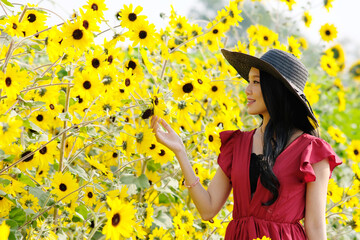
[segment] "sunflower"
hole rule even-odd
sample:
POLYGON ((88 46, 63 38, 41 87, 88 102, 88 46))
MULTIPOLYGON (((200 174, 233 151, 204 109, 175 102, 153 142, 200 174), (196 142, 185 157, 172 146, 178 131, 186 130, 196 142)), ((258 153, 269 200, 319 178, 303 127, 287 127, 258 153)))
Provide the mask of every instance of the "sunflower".
MULTIPOLYGON (((176 14, 171 16, 170 17, 169 26, 176 31, 174 32, 180 35, 185 34, 185 30, 191 28, 187 18, 183 16, 177 15, 176 14)), ((173 9, 173 6, 170 7, 173 9)))
POLYGON ((238 8, 238 3, 235 2, 237 1, 230 1, 230 2, 229 6, 226 6, 226 12, 228 15, 227 20, 227 24, 231 25, 238 26, 238 22, 242 22, 243 20, 243 19, 240 14, 243 11, 238 8))
POLYGON ((83 200, 86 205, 92 207, 96 202, 96 194, 95 196, 94 189, 92 187, 89 187, 85 188, 84 192, 84 196, 83 200))
POLYGON ((321 57, 320 64, 321 66, 324 71, 330 76, 336 76, 340 70, 338 65, 334 59, 333 57, 329 57, 328 55, 324 55, 321 57))
POLYGON ((85 98, 85 101, 91 101, 98 96, 102 91, 101 92, 102 87, 98 75, 90 73, 89 71, 85 70, 81 71, 83 72, 76 71, 75 74, 73 83, 74 83, 73 89, 71 93, 72 96, 76 96, 81 95, 84 100, 85 98))
POLYGON ((110 211, 106 212, 107 221, 105 226, 101 232, 106 235, 106 239, 114 239, 129 238, 134 231, 132 227, 136 224, 134 218, 136 211, 132 205, 132 203, 125 203, 118 198, 112 199, 108 197, 107 199, 107 203, 110 207, 110 211))
MULTIPOLYGON (((3 220, 0 226, 1 238, 2 239, 8 239, 10 232, 10 226, 7 225, 5 220, 3 220)), ((0 215, 1 217, 1 212, 0 215)))
POLYGON ((135 130, 136 132, 135 134, 136 146, 138 153, 145 154, 147 150, 147 147, 150 146, 152 141, 154 137, 154 133, 152 131, 148 126, 144 126, 144 127, 135 130))
POLYGON ((139 22, 133 29, 133 30, 129 32, 129 37, 131 41, 133 41, 132 47, 133 46, 134 47, 139 44, 141 48, 142 47, 146 47, 151 51, 153 50, 155 45, 156 45, 156 34, 155 25, 153 24, 149 24, 149 22, 144 20, 144 21, 139 22))
POLYGON ((105 0, 88 0, 87 5, 85 5, 82 7, 88 11, 86 12, 90 14, 89 15, 93 16, 93 18, 98 19, 96 20, 103 19, 104 11, 109 9, 107 8, 106 7, 105 0))
POLYGON ((289 44, 288 48, 288 52, 289 52, 298 58, 302 57, 301 56, 301 51, 299 50, 300 46, 300 44, 297 39, 296 39, 292 36, 290 37, 288 37, 288 44, 289 44))
POLYGON ((327 10, 329 13, 330 9, 330 8, 334 7, 332 6, 332 2, 335 0, 323 0, 324 2, 324 6, 327 10))
POLYGON ((356 162, 360 162, 360 140, 352 140, 350 144, 347 148, 346 151, 348 155, 349 156, 347 157, 356 162))
POLYGON ((80 8, 80 17, 79 15, 80 21, 85 30, 92 32, 100 32, 100 27, 96 24, 98 24, 98 22, 96 18, 95 19, 93 15, 90 10, 84 13, 83 9, 80 8))
POLYGON ((44 178, 47 178, 48 173, 50 169, 50 165, 48 164, 40 164, 36 171, 36 173, 35 177, 36 181, 41 182, 39 183, 44 183, 44 178))
POLYGON ((197 92, 200 90, 196 88, 195 82, 193 79, 189 78, 184 78, 183 80, 176 82, 171 82, 170 87, 172 90, 174 99, 178 100, 185 99, 186 99, 193 96, 197 96, 197 92))
POLYGON ((29 83, 29 77, 27 72, 23 70, 20 70, 20 66, 16 65, 9 64, 6 69, 6 73, 1 72, 0 75, 0 89, 4 90, 3 91, 2 94, 7 96, 8 99, 15 100, 22 89, 26 87, 29 83))
POLYGON ((217 81, 215 80, 210 82, 208 92, 207 90, 208 95, 207 96, 213 100, 214 100, 214 103, 222 98, 225 91, 225 87, 226 87, 224 82, 222 81, 217 81))
POLYGON ((338 107, 338 111, 341 112, 345 111, 346 107, 346 100, 344 91, 338 91, 337 94, 338 100, 339 102, 338 107))
POLYGON ((186 210, 179 210, 177 214, 173 219, 173 224, 175 228, 175 229, 184 230, 185 230, 185 232, 193 230, 194 216, 190 211, 186 210))
POLYGON ((24 37, 24 32, 27 27, 28 23, 27 21, 22 21, 20 24, 19 19, 20 15, 14 15, 10 16, 6 16, 8 17, 1 20, 0 21, 0 25, 6 26, 2 30, 11 36, 24 37))
POLYGON ((42 147, 39 151, 35 152, 34 157, 35 158, 38 160, 40 165, 43 165, 54 164, 55 155, 58 155, 57 144, 57 142, 56 141, 52 141, 46 145, 45 146, 41 146, 46 143, 45 141, 41 141, 41 142, 34 143, 30 145, 29 145, 28 149, 32 151, 34 151, 39 148, 42 147))
POLYGON ((19 201, 20 203, 23 207, 23 209, 31 209, 35 212, 37 212, 40 208, 39 203, 39 199, 35 197, 31 194, 27 194, 23 196, 22 196, 20 200, 19 201))
POLYGON ((49 111, 43 110, 38 110, 33 112, 32 112, 30 117, 30 121, 40 128, 45 131, 50 129, 51 126, 54 125, 55 121, 52 115, 49 111))
POLYGON ((360 81, 360 61, 357 61, 351 66, 349 71, 352 76, 353 76, 355 80, 360 81))
POLYGON ((327 23, 320 28, 320 34, 322 39, 327 42, 334 40, 337 36, 337 31, 336 27, 332 24, 331 25, 327 23))
POLYGON ((338 128, 336 128, 332 126, 330 126, 327 131, 333 140, 334 139, 337 143, 342 143, 343 145, 346 141, 346 137, 344 133, 338 128))
POLYGON ((345 56, 344 51, 341 45, 339 44, 337 44, 332 47, 326 50, 325 53, 330 56, 334 58, 338 64, 340 68, 340 70, 343 70, 344 68, 345 56))
POLYGON ((92 74, 102 74, 102 73, 107 65, 108 65, 106 61, 106 55, 104 51, 100 46, 96 45, 97 46, 93 46, 94 51, 90 51, 85 54, 86 62, 86 66, 85 68, 92 74))
POLYGON ((156 227, 156 228, 152 230, 150 235, 149 236, 149 240, 171 240, 171 237, 169 233, 168 234, 168 230, 162 228, 156 227))
POLYGON ((55 188, 50 192, 55 195, 57 196, 55 197, 57 201, 61 199, 63 200, 60 200, 64 203, 69 203, 73 200, 76 200, 77 196, 76 190, 77 190, 79 186, 76 180, 69 171, 63 174, 62 172, 55 172, 51 186, 55 188))
POLYGON ((203 142, 206 143, 209 149, 215 152, 218 154, 220 153, 220 149, 221 141, 219 135, 220 129, 211 125, 209 125, 205 128, 205 132, 206 140, 203 142))
POLYGON ((320 94, 321 93, 319 89, 320 89, 320 85, 316 85, 315 83, 309 83, 307 82, 304 89, 304 93, 308 100, 311 105, 312 105, 318 102, 320 94))
POLYGON ((154 154, 153 157, 155 163, 165 164, 173 161, 175 155, 174 154, 172 151, 164 146, 161 145, 157 148, 158 150, 157 154, 154 154))
POLYGON ((76 21, 72 22, 68 21, 62 26, 63 36, 63 40, 61 44, 65 47, 75 47, 75 48, 80 50, 84 50, 88 49, 91 44, 92 42, 93 44, 93 39, 94 37, 92 33, 84 28, 83 23, 83 22, 78 19, 76 21))
POLYGON ((4 148, 10 145, 17 140, 21 136, 21 132, 23 121, 16 117, 6 116, 4 115, 0 117, 0 133, 1 139, 0 144, 0 148, 4 148))
POLYGON ((28 23, 26 29, 24 30, 25 32, 25 36, 29 36, 34 34, 39 31, 43 30, 46 28, 47 28, 45 24, 47 19, 46 13, 35 10, 26 10, 23 21, 25 21, 28 23))
POLYGON ((28 155, 32 153, 32 151, 28 149, 27 149, 24 151, 19 155, 17 160, 18 160, 26 156, 27 156, 23 161, 18 164, 18 168, 22 171, 26 171, 27 169, 32 170, 33 168, 37 168, 40 164, 38 158, 34 158, 34 154, 30 155, 28 155))
POLYGON ((112 180, 113 176, 113 174, 111 170, 107 168, 107 167, 92 156, 88 156, 84 158, 91 166, 91 167, 96 169, 100 171, 101 171, 101 173, 107 177, 112 180))
POLYGON ((1 218, 6 217, 9 213, 13 204, 6 196, 2 195, 0 195, 0 216, 1 218))
POLYGON ((102 79, 101 82, 104 90, 105 91, 101 94, 112 95, 117 91, 116 87, 119 85, 118 80, 117 71, 114 71, 110 68, 106 67, 102 73, 100 77, 102 79))
POLYGON ((274 44, 275 41, 278 40, 278 34, 276 33, 264 26, 260 25, 258 28, 257 36, 257 40, 258 40, 260 46, 264 47, 268 47, 274 44))
POLYGON ((301 48, 305 50, 308 49, 308 45, 307 41, 304 37, 300 37, 298 40, 301 48))
POLYGON ((297 2, 294 0, 279 0, 286 3, 288 7, 288 8, 291 12, 292 9, 292 6, 297 2))
POLYGON ((137 6, 133 11, 133 5, 131 4, 128 6, 124 4, 124 8, 120 10, 117 14, 117 18, 121 21, 120 25, 123 27, 130 29, 134 29, 135 26, 140 22, 145 20, 147 16, 139 15, 140 13, 143 9, 141 6, 137 6))
MULTIPOLYGON (((130 158, 134 153, 135 155, 135 143, 134 145, 135 140, 134 137, 130 136, 129 134, 121 133, 120 132, 120 137, 116 137, 116 145, 119 146, 120 151, 128 158, 130 158)), ((127 131, 125 132, 129 133, 131 132, 127 131)))
POLYGON ((304 22, 306 27, 310 27, 312 21, 312 17, 309 12, 310 11, 305 11, 302 18, 304 22))
POLYGON ((124 71, 131 69, 132 69, 132 73, 136 78, 137 80, 142 81, 144 76, 144 74, 142 68, 137 59, 131 58, 131 59, 125 62, 124 67, 124 71))

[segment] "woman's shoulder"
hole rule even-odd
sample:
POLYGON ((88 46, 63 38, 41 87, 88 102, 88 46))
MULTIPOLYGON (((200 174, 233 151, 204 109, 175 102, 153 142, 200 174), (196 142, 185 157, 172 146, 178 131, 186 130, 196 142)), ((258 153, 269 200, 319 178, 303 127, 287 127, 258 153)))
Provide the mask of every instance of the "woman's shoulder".
POLYGON ((224 130, 220 132, 220 136, 221 140, 223 143, 236 138, 251 137, 253 132, 255 131, 255 129, 248 131, 243 131, 239 129, 235 129, 237 130, 224 130))

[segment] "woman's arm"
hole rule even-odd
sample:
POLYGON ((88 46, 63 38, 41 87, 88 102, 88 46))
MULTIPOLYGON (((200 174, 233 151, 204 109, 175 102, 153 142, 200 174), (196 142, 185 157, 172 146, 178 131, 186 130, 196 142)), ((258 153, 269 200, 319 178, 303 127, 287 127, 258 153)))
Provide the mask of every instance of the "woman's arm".
MULTIPOLYGON (((196 184, 195 186, 189 189, 190 195, 200 214, 203 220, 210 220, 217 214, 224 204, 230 193, 232 187, 230 181, 220 167, 218 169, 207 190, 206 191, 200 183, 196 184)), ((155 115, 151 120, 151 126, 154 130, 157 141, 164 145, 174 152, 182 170, 185 180, 186 185, 190 185, 196 182, 196 176, 188 159, 187 153, 181 139, 171 127, 162 119, 158 119, 155 115), (160 129, 158 122, 165 128, 166 132, 160 129)))
POLYGON ((306 234, 309 240, 326 240, 326 227, 325 214, 326 208, 327 190, 328 182, 330 174, 329 160, 325 159, 321 161, 312 165, 316 178, 314 182, 307 183, 306 196, 305 221, 305 228, 306 234))

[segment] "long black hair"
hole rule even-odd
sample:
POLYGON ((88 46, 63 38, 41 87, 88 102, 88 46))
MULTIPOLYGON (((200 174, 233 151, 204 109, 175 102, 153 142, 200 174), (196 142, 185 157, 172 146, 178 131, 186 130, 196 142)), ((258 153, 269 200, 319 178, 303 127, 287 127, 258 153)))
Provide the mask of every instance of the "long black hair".
POLYGON ((298 129, 304 132, 315 136, 319 136, 318 132, 309 120, 306 108, 293 93, 288 90, 282 82, 266 72, 260 70, 260 84, 265 105, 270 116, 270 120, 266 126, 263 138, 264 142, 263 151, 263 157, 260 161, 260 176, 261 184, 273 194, 273 198, 262 205, 268 206, 272 204, 277 200, 279 193, 279 188, 280 184, 272 169, 275 163, 276 159, 285 148, 294 131, 298 129))

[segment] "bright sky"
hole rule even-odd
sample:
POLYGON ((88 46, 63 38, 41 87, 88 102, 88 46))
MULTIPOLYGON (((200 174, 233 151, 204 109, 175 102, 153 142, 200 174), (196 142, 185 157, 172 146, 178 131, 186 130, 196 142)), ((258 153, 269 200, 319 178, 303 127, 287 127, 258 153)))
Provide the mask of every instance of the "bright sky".
MULTIPOLYGON (((354 52, 356 57, 360 58, 360 31, 360 27, 356 26, 360 21, 360 16, 359 12, 360 6, 360 0, 334 0, 332 3, 333 7, 329 13, 322 6, 324 0, 315 0, 311 1, 303 0, 297 0, 294 9, 296 8, 302 13, 302 3, 304 7, 309 1, 313 5, 309 12, 313 17, 311 28, 307 30, 309 38, 315 41, 319 41, 320 37, 319 32, 320 26, 326 23, 334 24, 338 31, 338 37, 335 41, 342 43, 351 42, 346 45, 345 52, 354 52)), ((125 3, 127 5, 131 3, 135 6, 141 5, 143 8, 142 14, 148 16, 148 20, 156 25, 158 29, 164 27, 166 22, 160 18, 160 13, 164 13, 169 16, 171 10, 170 5, 172 4, 179 15, 186 15, 190 9, 196 7, 197 0, 104 0, 108 8, 107 17, 111 26, 114 26, 118 24, 114 17, 117 11, 121 9, 125 3)), ((73 9, 78 9, 87 3, 87 0, 21 0, 24 2, 35 4, 48 9, 52 10, 61 16, 66 19, 72 13, 73 9)), ((61 19, 57 17, 52 17, 52 24, 62 23, 61 19)), ((273 3, 279 6, 278 0, 262 0, 265 2, 273 3)), ((106 38, 109 38, 113 35, 109 33, 106 38)), ((279 3, 284 5, 286 10, 286 3, 279 3)), ((355 59, 350 60, 355 62, 355 59)))

